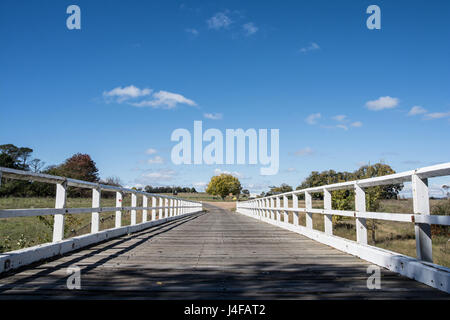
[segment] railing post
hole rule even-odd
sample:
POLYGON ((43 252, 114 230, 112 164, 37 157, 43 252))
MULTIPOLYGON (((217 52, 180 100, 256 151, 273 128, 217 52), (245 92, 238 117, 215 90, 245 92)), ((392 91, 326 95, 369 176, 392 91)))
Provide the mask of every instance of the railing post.
MULTIPOLYGON (((283 205, 284 209, 288 209, 288 198, 285 194, 283 197, 283 205)), ((288 211, 283 211, 283 221, 286 223, 288 223, 288 211)))
MULTIPOLYGON (((121 227, 122 223, 122 210, 118 209, 115 213, 115 226, 116 228, 121 227)), ((123 193, 121 192, 116 192, 116 207, 118 208, 122 208, 123 206, 123 193)))
MULTIPOLYGON (((99 212, 92 212, 91 219, 91 233, 97 233, 99 230, 100 219, 99 212)), ((92 189, 92 208, 100 208, 101 190, 100 188, 96 188, 92 189)))
POLYGON ((266 209, 269 207, 269 201, 266 197, 264 200, 264 205, 265 209, 264 212, 264 216, 265 218, 269 218, 270 216, 270 210, 266 209))
MULTIPOLYGON (((414 214, 430 215, 429 195, 428 184, 428 179, 422 179, 414 173, 412 177, 413 205, 414 214)), ((415 223, 415 229, 416 247, 417 259, 431 262, 433 261, 432 252, 431 225, 423 223, 415 223)))
MULTIPOLYGON (((361 212, 365 212, 366 210, 366 203, 365 192, 359 185, 355 184, 355 209, 356 213, 361 212)), ((364 218, 358 218, 357 216, 356 221, 357 242, 361 244, 367 244, 367 232, 366 219, 364 218)))
POLYGON ((173 199, 169 199, 169 216, 172 217, 173 215, 173 199))
MULTIPOLYGON (((147 218, 148 213, 148 209, 143 209, 142 214, 142 222, 146 222, 148 217, 147 218)), ((149 207, 148 206, 148 197, 145 195, 143 195, 143 205, 141 205, 145 208, 149 207)))
MULTIPOLYGON (((64 214, 56 214, 54 215, 53 238, 53 242, 61 241, 64 236, 64 218, 65 220, 64 214)), ((55 208, 66 208, 66 202, 67 198, 66 194, 67 188, 67 184, 66 182, 56 185, 56 191, 55 208)), ((1 176, 0 179, 1 181, 1 176)))
MULTIPOLYGON (((299 213, 298 211, 294 211, 293 214, 293 224, 296 226, 300 225, 299 224, 299 213)), ((292 195, 293 199, 293 207, 294 209, 298 209, 298 198, 297 194, 294 194, 292 195)))
POLYGON ((280 197, 277 196, 276 199, 276 205, 277 209, 276 214, 276 219, 277 221, 281 221, 281 211, 280 213, 281 205, 281 201, 280 197))
POLYGON ((275 218, 274 210, 273 210, 275 206, 274 203, 274 199, 272 196, 270 199, 270 209, 271 207, 270 214, 270 219, 274 220, 275 218))
POLYGON ((167 198, 164 198, 164 218, 168 218, 169 210, 168 205, 169 207, 169 202, 167 198))
MULTIPOLYGON (((332 223, 332 215, 330 214, 325 214, 324 217, 324 226, 325 232, 328 236, 333 234, 332 223)), ((332 208, 332 199, 330 190, 324 189, 324 209, 327 210, 331 210, 332 208)))
POLYGON ((154 196, 152 196, 152 208, 153 206, 151 219, 152 221, 156 220, 156 211, 155 207, 157 207, 157 198, 154 196))
POLYGON ((162 219, 163 217, 163 198, 161 197, 159 197, 159 214, 158 219, 162 219))
POLYGON ((306 219, 306 227, 310 229, 313 229, 313 225, 312 214, 310 211, 311 208, 312 210, 312 197, 310 192, 305 191, 305 197, 306 219))
MULTIPOLYGON (((135 225, 136 223, 136 209, 132 209, 131 211, 131 215, 130 220, 131 220, 130 225, 135 225)), ((134 193, 132 193, 131 196, 131 207, 137 207, 137 195, 134 193)))

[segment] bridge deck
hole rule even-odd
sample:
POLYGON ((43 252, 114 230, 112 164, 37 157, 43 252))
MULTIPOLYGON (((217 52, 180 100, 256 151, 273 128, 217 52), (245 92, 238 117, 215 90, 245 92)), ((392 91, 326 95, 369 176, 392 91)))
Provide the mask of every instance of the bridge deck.
POLYGON ((121 237, 74 252, 44 263, 37 264, 11 274, 4 275, 0 280, 0 299, 49 298, 53 299, 76 298, 104 298, 213 299, 271 299, 275 298, 312 299, 420 298, 450 298, 446 294, 422 284, 383 270, 381 281, 381 290, 369 290, 366 286, 367 275, 366 270, 369 263, 299 235, 244 216, 211 206, 206 206, 209 212, 183 218, 130 235, 121 237), (67 266, 78 265, 81 269, 81 290, 67 290, 67 266))

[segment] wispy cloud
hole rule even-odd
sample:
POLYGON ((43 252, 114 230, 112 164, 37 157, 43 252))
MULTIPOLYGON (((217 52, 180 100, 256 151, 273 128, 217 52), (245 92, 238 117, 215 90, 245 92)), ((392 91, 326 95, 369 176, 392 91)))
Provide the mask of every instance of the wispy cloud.
POLYGON ((146 154, 150 155, 158 153, 157 152, 157 150, 153 148, 150 148, 146 150, 146 154))
POLYGON ((429 113, 424 115, 424 119, 427 120, 441 119, 442 118, 450 117, 450 111, 448 112, 441 112, 429 113))
POLYGON ((345 115, 337 115, 332 117, 333 120, 341 122, 346 120, 347 116, 345 115))
POLYGON ((319 113, 313 113, 315 114, 310 114, 305 120, 308 124, 313 125, 317 123, 317 120, 321 118, 321 114, 319 113))
POLYGON ((152 91, 151 89, 147 88, 141 89, 132 85, 124 87, 117 87, 109 91, 105 91, 103 92, 103 96, 107 102, 116 101, 116 102, 121 103, 130 99, 146 96, 150 95, 152 91))
POLYGON ((243 27, 244 31, 246 36, 250 36, 254 34, 258 31, 258 26, 257 28, 253 22, 250 22, 243 25, 243 27))
POLYGON ((199 35, 199 31, 197 29, 193 28, 189 28, 185 29, 185 31, 186 32, 194 36, 198 36, 199 35))
POLYGON ((336 128, 342 129, 346 131, 348 130, 348 126, 343 124, 340 124, 336 125, 336 128))
POLYGON ((178 104, 185 104, 191 106, 195 106, 197 105, 194 101, 183 96, 183 95, 166 91, 158 91, 152 95, 152 100, 144 100, 139 102, 131 103, 130 104, 136 107, 150 107, 157 108, 161 107, 163 108, 170 109, 174 108, 178 104))
POLYGON ((214 175, 227 174, 229 174, 238 178, 243 178, 243 175, 241 173, 237 172, 232 172, 224 170, 222 170, 218 168, 217 167, 214 171, 214 175))
POLYGON ((352 122, 351 125, 353 127, 362 127, 363 125, 364 124, 360 121, 354 121, 356 122, 352 122))
POLYGON ((109 103, 113 101, 120 104, 125 103, 137 107, 147 107, 171 109, 176 107, 177 104, 185 104, 191 106, 196 106, 197 104, 192 100, 187 98, 180 94, 170 92, 161 90, 152 94, 153 90, 148 88, 141 89, 131 85, 132 86, 118 87, 111 90, 103 92, 103 96, 106 102, 109 103), (149 98, 139 99, 139 98, 150 96, 149 98))
POLYGON ((223 12, 219 12, 217 13, 209 19, 207 21, 208 28, 216 30, 224 29, 226 28, 233 23, 233 22, 229 16, 227 15, 227 11, 223 12))
POLYGON ((400 99, 387 96, 384 97, 381 97, 375 100, 370 101, 366 102, 366 107, 370 110, 375 111, 379 111, 381 110, 395 108, 398 104, 400 99))
POLYGON ((160 169, 162 170, 158 170, 142 174, 141 178, 136 182, 145 183, 150 183, 153 181, 169 181, 173 179, 176 174, 177 173, 173 170, 169 169, 160 169))
POLYGON ((413 116, 426 113, 427 111, 426 109, 420 106, 413 106, 409 112, 408 111, 408 116, 413 116))
POLYGON ((156 156, 147 160, 148 164, 162 164, 164 163, 164 159, 160 156, 156 156))
POLYGON ((309 45, 309 46, 301 48, 299 51, 302 53, 306 53, 312 51, 319 50, 320 48, 320 47, 317 43, 313 42, 309 45))
POLYGON ((204 113, 204 115, 203 115, 205 118, 215 120, 219 120, 223 118, 223 117, 222 113, 204 113))
POLYGON ((314 154, 314 150, 313 149, 309 147, 305 147, 305 148, 299 150, 294 153, 295 155, 300 156, 308 156, 314 154))

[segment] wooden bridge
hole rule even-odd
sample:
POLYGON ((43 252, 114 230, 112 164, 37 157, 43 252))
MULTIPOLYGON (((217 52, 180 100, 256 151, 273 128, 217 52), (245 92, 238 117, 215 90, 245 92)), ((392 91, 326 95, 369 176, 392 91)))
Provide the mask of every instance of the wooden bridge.
MULTIPOLYGON (((297 212, 322 213, 327 220, 329 215, 350 214, 359 219, 360 227, 364 232, 365 218, 373 215, 361 207, 361 192, 357 198, 357 212, 330 210, 327 192, 341 188, 405 181, 409 177, 414 183, 414 197, 424 196, 426 177, 449 174, 450 163, 368 181, 362 180, 348 184, 324 186, 320 189, 300 190, 287 194, 238 203, 236 213, 215 206, 121 188, 88 183, 70 179, 0 168, 3 177, 47 182, 57 184, 56 209, 0 210, 0 218, 48 214, 55 215, 54 242, 38 246, 0 254, 0 299, 121 299, 125 298, 170 299, 386 299, 448 299, 450 270, 423 259, 415 259, 364 244, 364 233, 360 233, 356 242, 333 236, 327 226, 325 232, 313 230, 308 217, 306 226, 298 226, 297 212), (93 229, 90 234, 62 240, 65 213, 91 212, 93 229), (65 208, 65 191, 68 186, 91 188, 93 192, 93 208, 65 208), (101 191, 117 193, 117 199, 121 199, 124 193, 132 193, 132 207, 123 207, 120 200, 114 208, 100 207, 101 191), (116 228, 98 231, 98 213, 116 210, 116 228), (367 284, 368 266, 381 265, 381 289, 370 289, 367 284), (325 191, 325 209, 311 209, 308 197, 313 192, 325 191), (306 194, 306 208, 288 207, 287 197, 295 197, 300 193, 306 194), (131 226, 120 226, 120 214, 127 210, 131 211, 131 226), (73 270, 79 272, 79 289, 68 286, 68 279, 77 273, 73 270), (143 221, 138 223, 135 215, 138 210, 143 212, 143 221), (143 207, 136 207, 137 196, 143 196, 143 207), (293 224, 286 217, 289 212, 293 212, 293 224), (152 205, 147 204, 151 197, 152 205), (282 208, 280 199, 284 200, 282 208)), ((422 244, 420 250, 428 250, 425 244, 427 233, 426 225, 435 224, 450 225, 449 217, 432 215, 416 212, 410 215, 379 213, 378 219, 403 219, 416 224, 422 244)))

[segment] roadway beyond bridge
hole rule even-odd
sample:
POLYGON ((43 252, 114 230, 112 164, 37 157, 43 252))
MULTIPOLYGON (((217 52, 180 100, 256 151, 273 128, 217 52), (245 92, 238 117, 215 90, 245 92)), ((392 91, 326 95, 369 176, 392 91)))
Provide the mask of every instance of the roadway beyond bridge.
POLYGON ((2 275, 0 279, 0 299, 122 299, 126 298, 163 299, 371 299, 429 299, 450 298, 447 294, 389 271, 382 269, 380 290, 369 290, 366 285, 368 276, 367 269, 370 263, 322 244, 303 236, 239 214, 205 204, 207 211, 178 219, 135 233, 93 245, 44 262, 31 265, 2 275), (69 290, 66 285, 68 277, 67 270, 71 265, 80 267, 81 289, 69 290))

